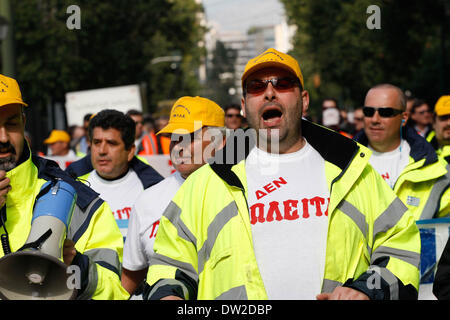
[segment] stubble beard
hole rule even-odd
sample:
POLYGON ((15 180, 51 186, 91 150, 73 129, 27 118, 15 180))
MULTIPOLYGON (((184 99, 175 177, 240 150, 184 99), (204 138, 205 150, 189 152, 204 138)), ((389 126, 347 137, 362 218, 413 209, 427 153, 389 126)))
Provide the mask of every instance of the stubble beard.
POLYGON ((15 168, 16 166, 15 156, 10 156, 5 158, 0 158, 0 170, 9 171, 15 168))

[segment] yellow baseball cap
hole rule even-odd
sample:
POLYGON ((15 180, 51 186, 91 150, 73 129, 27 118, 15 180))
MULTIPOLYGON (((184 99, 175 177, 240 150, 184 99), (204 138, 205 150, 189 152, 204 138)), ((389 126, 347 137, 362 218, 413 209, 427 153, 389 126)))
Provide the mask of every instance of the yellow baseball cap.
POLYGON ((70 142, 70 138, 69 134, 65 131, 61 130, 52 130, 49 137, 45 140, 44 139, 44 144, 52 144, 58 142, 70 142))
POLYGON ((20 105, 28 106, 22 99, 21 91, 17 82, 15 79, 0 74, 0 107, 10 104, 22 104, 20 105))
POLYGON ((250 74, 267 67, 279 67, 285 69, 290 72, 296 75, 304 89, 304 82, 300 67, 296 59, 289 55, 281 52, 273 48, 270 48, 263 53, 254 58, 250 59, 245 67, 244 72, 241 78, 242 82, 242 87, 244 90, 245 81, 250 74))
POLYGON ((219 105, 209 99, 197 96, 196 97, 184 96, 177 100, 172 107, 168 124, 156 134, 165 133, 173 133, 182 134, 191 133, 205 126, 224 127, 224 111, 219 105))
POLYGON ((438 100, 435 106, 435 113, 439 116, 447 115, 450 114, 450 95, 445 95, 447 96, 441 96, 438 100))

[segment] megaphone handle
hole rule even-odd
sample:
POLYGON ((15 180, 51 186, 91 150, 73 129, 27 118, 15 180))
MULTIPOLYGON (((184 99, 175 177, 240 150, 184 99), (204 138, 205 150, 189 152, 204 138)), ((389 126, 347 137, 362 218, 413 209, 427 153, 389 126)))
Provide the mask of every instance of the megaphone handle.
POLYGON ((2 248, 5 256, 6 255, 11 253, 11 249, 9 243, 9 237, 7 233, 1 235, 1 240, 2 248))
POLYGON ((36 240, 32 242, 28 243, 27 243, 24 245, 18 250, 16 251, 21 251, 29 248, 38 249, 41 247, 42 243, 46 241, 50 236, 52 234, 52 230, 50 227, 47 231, 36 240))
POLYGON ((5 234, 2 234, 1 237, 2 248, 5 256, 10 253, 11 253, 11 249, 9 243, 9 239, 8 232, 6 228, 5 222, 6 216, 6 205, 4 205, 0 210, 0 217, 1 223, 5 231, 5 234))

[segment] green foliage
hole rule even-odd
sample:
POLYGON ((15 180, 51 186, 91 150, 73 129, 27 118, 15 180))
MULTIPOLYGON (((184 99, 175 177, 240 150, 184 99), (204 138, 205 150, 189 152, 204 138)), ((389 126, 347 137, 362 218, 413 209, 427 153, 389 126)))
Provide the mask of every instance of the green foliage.
POLYGON ((24 90, 24 95, 29 102, 45 100, 64 101, 65 92, 123 85, 147 83, 147 100, 152 111, 159 100, 175 99, 182 95, 195 95, 199 89, 196 72, 205 50, 198 45, 205 31, 199 24, 198 13, 204 9, 193 0, 113 0, 103 1, 81 0, 76 1, 70 0, 21 0, 12 2, 15 20, 17 76, 24 90), (65 24, 70 15, 65 11, 71 4, 77 4, 81 10, 81 30, 69 30, 65 24), (165 62, 152 65, 151 60, 157 57, 179 55, 183 57, 180 63, 165 62))
POLYGON ((445 66, 449 66, 449 41, 445 46, 447 54, 442 49, 443 40, 440 35, 448 26, 448 18, 444 13, 444 0, 423 1, 419 0, 348 0, 344 1, 328 0, 315 1, 311 0, 281 0, 284 4, 289 21, 298 27, 294 42, 294 49, 292 53, 298 58, 306 81, 305 87, 310 91, 313 107, 317 110, 324 96, 335 96, 344 107, 353 107, 363 104, 365 94, 370 87, 379 83, 391 83, 411 92, 415 95, 429 100, 433 104, 446 88, 448 95, 449 76, 445 66), (371 15, 365 12, 370 5, 378 5, 381 10, 381 29, 367 29, 366 22, 371 15), (320 77, 320 86, 313 81, 320 77))
POLYGON ((239 102, 237 95, 233 98, 229 92, 230 88, 235 88, 235 71, 234 67, 237 56, 237 51, 226 47, 221 41, 217 41, 213 54, 211 65, 208 69, 208 84, 204 91, 204 96, 218 103, 221 107, 225 107, 230 104, 239 102))

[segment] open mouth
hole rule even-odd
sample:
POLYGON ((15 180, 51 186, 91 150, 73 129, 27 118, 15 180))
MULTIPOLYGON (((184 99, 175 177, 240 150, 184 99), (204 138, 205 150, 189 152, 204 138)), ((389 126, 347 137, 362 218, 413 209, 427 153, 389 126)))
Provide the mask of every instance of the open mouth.
POLYGON ((282 111, 277 107, 269 107, 263 112, 262 117, 265 126, 270 127, 276 126, 280 124, 282 115, 283 115, 282 111))
POLYGON ((15 153, 13 149, 0 149, 0 157, 6 157, 14 155, 15 153))

